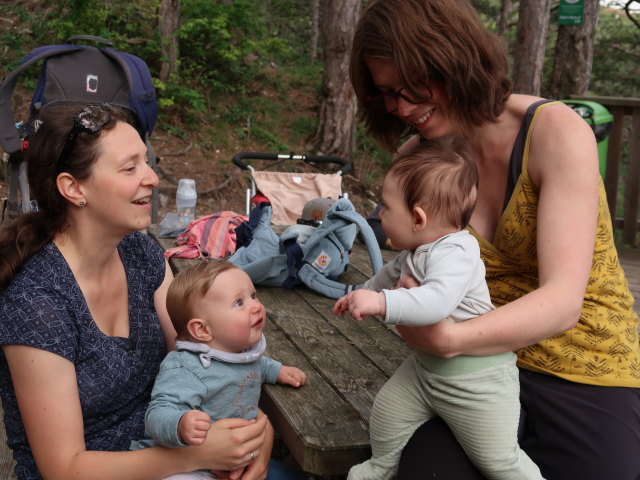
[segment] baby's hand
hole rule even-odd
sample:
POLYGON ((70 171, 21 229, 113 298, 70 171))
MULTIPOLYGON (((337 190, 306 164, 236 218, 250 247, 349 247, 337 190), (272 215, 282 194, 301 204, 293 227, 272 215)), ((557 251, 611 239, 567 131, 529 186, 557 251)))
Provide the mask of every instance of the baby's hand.
POLYGON ((277 379, 277 383, 282 384, 290 385, 294 387, 299 387, 306 383, 307 375, 303 371, 296 367, 282 365, 280 369, 277 379))
POLYGON ((337 301, 334 308, 334 312, 341 313, 347 310, 355 320, 362 321, 365 315, 386 315, 386 300, 383 293, 364 289, 360 289, 351 292, 337 301), (336 312, 336 308, 340 302, 340 311, 336 312))
POLYGON ((333 310, 334 314, 338 314, 344 316, 344 312, 348 309, 347 304, 347 297, 346 295, 338 299, 334 305, 333 310))
POLYGON ((178 426, 178 434, 181 441, 189 445, 201 445, 207 436, 208 431, 211 427, 211 420, 209 415, 204 412, 197 410, 191 410, 187 412, 180 418, 178 426))

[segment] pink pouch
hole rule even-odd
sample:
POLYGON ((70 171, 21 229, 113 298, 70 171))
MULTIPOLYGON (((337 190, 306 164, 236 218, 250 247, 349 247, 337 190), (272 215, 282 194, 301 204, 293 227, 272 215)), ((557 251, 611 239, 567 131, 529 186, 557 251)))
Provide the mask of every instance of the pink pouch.
POLYGON ((231 211, 222 211, 198 218, 192 221, 184 232, 177 237, 175 241, 178 246, 166 250, 163 255, 167 258, 173 257, 180 258, 224 258, 234 253, 236 249, 236 239, 235 228, 249 218, 231 211))

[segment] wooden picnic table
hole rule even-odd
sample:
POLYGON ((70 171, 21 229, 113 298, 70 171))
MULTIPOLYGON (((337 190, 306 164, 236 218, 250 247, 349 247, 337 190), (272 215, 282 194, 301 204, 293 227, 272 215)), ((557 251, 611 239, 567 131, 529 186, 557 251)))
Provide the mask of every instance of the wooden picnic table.
MULTIPOLYGON (((257 296, 266 307, 268 319, 265 334, 267 341, 267 355, 285 364, 299 367, 308 374, 307 383, 299 389, 278 385, 264 385, 260 404, 293 456, 304 471, 321 476, 341 475, 347 473, 350 467, 370 457, 368 422, 374 398, 377 392, 410 352, 394 329, 386 326, 378 319, 371 317, 362 322, 334 315, 332 311, 334 300, 322 296, 303 286, 288 290, 283 288, 257 286, 257 296)), ((347 283, 362 283, 372 275, 368 254, 363 245, 356 243, 351 255, 349 269, 340 279, 347 283)), ((170 264, 175 273, 200 260, 170 259, 170 264)), ((165 249, 174 246, 173 239, 161 239, 156 236, 156 226, 151 226, 150 233, 165 249)), ((385 250, 383 256, 386 262, 398 253, 385 250)))

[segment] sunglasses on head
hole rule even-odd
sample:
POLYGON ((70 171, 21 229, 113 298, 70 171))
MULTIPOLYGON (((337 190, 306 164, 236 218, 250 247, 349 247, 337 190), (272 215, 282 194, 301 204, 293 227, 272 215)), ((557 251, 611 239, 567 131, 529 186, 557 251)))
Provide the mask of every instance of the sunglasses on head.
POLYGON ((76 139, 79 133, 83 132, 93 134, 98 133, 105 125, 111 121, 111 117, 106 104, 87 104, 74 116, 74 123, 65 143, 61 153, 58 159, 57 165, 61 168, 72 150, 76 139))

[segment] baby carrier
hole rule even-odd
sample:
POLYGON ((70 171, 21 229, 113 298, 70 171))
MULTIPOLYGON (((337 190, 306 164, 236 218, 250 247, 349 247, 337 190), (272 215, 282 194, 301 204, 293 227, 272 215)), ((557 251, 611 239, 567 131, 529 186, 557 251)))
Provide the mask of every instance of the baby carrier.
POLYGON ((342 284, 337 278, 346 271, 349 263, 349 255, 359 227, 363 241, 367 247, 374 275, 382 266, 382 256, 373 232, 363 217, 356 212, 351 202, 345 198, 340 198, 326 212, 324 220, 317 226, 295 224, 285 229, 279 237, 271 228, 272 209, 269 203, 262 203, 252 210, 249 221, 236 228, 237 251, 228 259, 247 273, 255 284, 291 288, 299 284, 303 284, 315 291, 330 298, 338 298, 359 286, 342 284))
MULTIPOLYGON (((98 37, 81 35, 69 38, 66 44, 41 46, 33 50, 24 58, 19 67, 9 74, 0 85, 0 144, 8 156, 8 180, 9 192, 7 204, 9 217, 13 217, 38 207, 31 205, 26 177, 26 167, 22 159, 22 152, 27 148, 29 136, 34 130, 34 123, 38 118, 41 110, 48 104, 59 101, 75 101, 85 103, 108 103, 131 109, 137 120, 137 127, 147 146, 151 166, 155 168, 156 158, 148 139, 154 127, 157 114, 157 98, 148 67, 142 59, 131 54, 115 50, 109 41, 98 37), (21 73, 41 60, 42 66, 36 89, 31 101, 28 121, 16 123, 12 106, 13 92, 21 73), (101 43, 104 47, 74 44, 77 40, 86 40, 101 43), (18 204, 18 190, 21 197, 18 204)), ((152 213, 154 222, 157 215, 157 194, 155 190, 152 199, 152 213)))

